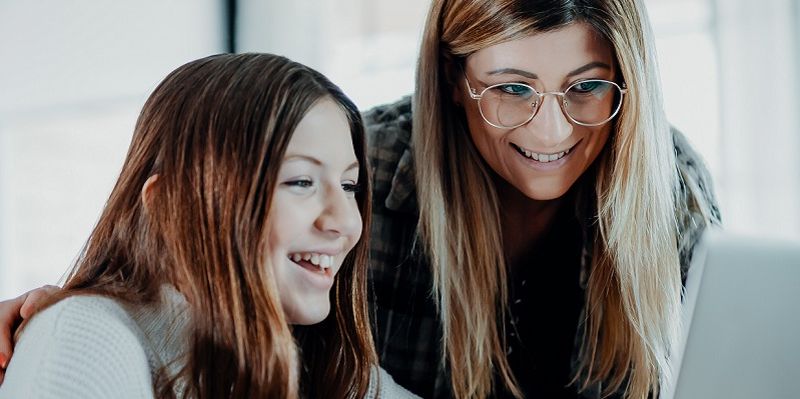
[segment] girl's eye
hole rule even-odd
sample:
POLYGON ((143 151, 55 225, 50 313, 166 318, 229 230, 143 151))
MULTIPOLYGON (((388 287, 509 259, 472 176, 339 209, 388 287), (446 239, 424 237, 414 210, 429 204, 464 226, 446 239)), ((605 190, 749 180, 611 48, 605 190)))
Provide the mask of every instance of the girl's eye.
POLYGON ((296 179, 284 182, 283 185, 287 186, 297 191, 301 191, 305 189, 309 189, 314 187, 314 182, 310 179, 305 178, 296 179))
POLYGON ((307 179, 298 179, 300 180, 295 180, 287 182, 285 184, 290 186, 305 187, 310 187, 314 184, 311 180, 307 179))
POLYGON ((349 183, 344 183, 343 182, 342 187, 345 192, 354 194, 360 192, 362 188, 361 184, 348 182, 349 183))

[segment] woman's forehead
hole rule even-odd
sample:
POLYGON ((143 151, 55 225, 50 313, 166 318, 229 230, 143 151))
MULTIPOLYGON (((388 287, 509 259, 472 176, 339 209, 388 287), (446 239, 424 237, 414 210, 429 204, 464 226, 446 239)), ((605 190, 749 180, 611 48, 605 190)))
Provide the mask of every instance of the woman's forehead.
POLYGON ((602 63, 613 66, 615 62, 610 44, 590 26, 584 23, 573 23, 557 30, 532 34, 528 36, 490 46, 473 53, 467 60, 467 66, 472 73, 485 77, 504 70, 514 69, 536 75, 540 77, 565 75, 591 63, 602 63))

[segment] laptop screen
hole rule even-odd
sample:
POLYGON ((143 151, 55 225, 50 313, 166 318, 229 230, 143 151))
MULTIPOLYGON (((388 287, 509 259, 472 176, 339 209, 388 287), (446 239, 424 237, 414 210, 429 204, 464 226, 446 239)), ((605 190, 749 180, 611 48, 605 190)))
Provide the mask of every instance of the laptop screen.
POLYGON ((660 397, 668 399, 722 398, 733 399, 800 398, 800 244, 736 236, 712 230, 705 235, 695 255, 687 280, 684 311, 684 340, 676 353, 677 379, 675 386, 666 386, 660 397))

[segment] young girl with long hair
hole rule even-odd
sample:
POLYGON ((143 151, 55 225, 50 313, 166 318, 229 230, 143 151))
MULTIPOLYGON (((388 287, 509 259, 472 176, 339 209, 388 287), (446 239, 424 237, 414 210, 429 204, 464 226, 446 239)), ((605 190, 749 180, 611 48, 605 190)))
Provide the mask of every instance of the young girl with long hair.
MULTIPOLYGON (((376 361, 369 326, 366 299, 366 244, 361 235, 369 229, 370 193, 362 120, 357 108, 336 86, 316 71, 282 57, 267 54, 215 55, 178 67, 154 90, 140 114, 122 171, 99 220, 62 290, 46 301, 24 327, 0 393, 0 397, 116 398, 177 397, 206 398, 293 398, 302 397, 357 398, 377 395, 376 361)), ((383 380, 383 391, 392 387, 390 380, 383 380)))

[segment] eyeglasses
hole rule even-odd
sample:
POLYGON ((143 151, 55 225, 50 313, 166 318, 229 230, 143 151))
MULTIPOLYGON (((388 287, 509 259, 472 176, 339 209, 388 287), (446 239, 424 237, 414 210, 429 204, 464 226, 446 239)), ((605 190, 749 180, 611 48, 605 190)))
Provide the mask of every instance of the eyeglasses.
POLYGON ((465 78, 470 97, 478 102, 480 112, 484 120, 490 125, 499 128, 510 129, 525 125, 535 117, 546 95, 553 95, 561 98, 560 105, 566 116, 576 124, 589 127, 603 125, 615 117, 621 108, 623 95, 629 91, 624 84, 620 87, 617 83, 599 79, 582 80, 572 84, 562 92, 553 91, 541 93, 529 85, 520 83, 502 83, 488 86, 478 95, 476 89, 472 88, 467 78, 465 78))

